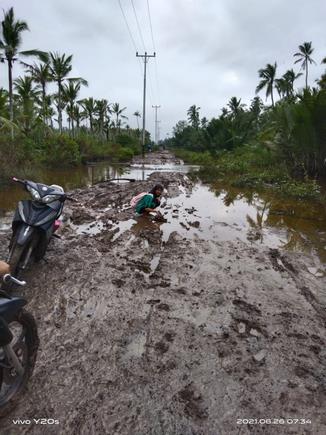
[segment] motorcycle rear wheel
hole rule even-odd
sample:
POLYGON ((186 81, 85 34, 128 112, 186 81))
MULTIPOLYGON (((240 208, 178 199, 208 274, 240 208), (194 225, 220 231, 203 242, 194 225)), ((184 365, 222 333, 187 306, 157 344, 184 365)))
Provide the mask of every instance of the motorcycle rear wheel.
POLYGON ((13 348, 21 363, 24 369, 24 373, 20 376, 8 362, 3 348, 0 348, 0 379, 0 418, 11 412, 16 406, 22 395, 33 372, 36 360, 39 341, 37 330, 37 326, 34 317, 22 308, 19 312, 9 326, 14 335, 14 337, 11 343, 13 348))

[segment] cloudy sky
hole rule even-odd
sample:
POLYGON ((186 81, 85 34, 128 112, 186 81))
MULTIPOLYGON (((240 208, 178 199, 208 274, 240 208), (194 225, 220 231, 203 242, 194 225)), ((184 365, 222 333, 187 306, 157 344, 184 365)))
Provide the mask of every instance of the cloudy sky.
MULTIPOLYGON (((152 105, 159 104, 160 137, 165 138, 177 121, 186 118, 186 111, 193 103, 201 107, 200 115, 208 117, 218 116, 230 97, 236 96, 248 104, 253 97, 258 80, 257 71, 268 63, 278 62, 278 76, 290 68, 300 69, 298 65, 293 66, 293 54, 303 41, 312 41, 317 65, 311 66, 310 83, 320 76, 324 68, 319 62, 326 56, 326 0, 227 0, 147 0, 120 0, 132 37, 130 35, 118 0, 94 0, 90 1, 72 0, 1 0, 1 7, 6 10, 13 5, 17 17, 26 20, 31 30, 24 35, 23 49, 37 48, 42 50, 73 54, 73 76, 81 76, 89 81, 89 87, 82 90, 81 97, 107 98, 109 102, 118 102, 127 108, 126 113, 133 128, 137 125, 133 113, 137 110, 142 111, 143 65, 135 55, 135 45, 139 53, 154 52, 153 39, 158 58, 149 60, 147 119, 147 128, 154 133, 154 112, 152 105), (149 3, 153 34, 152 40, 148 10, 149 3), (136 18, 142 33, 142 39, 139 33, 136 18)), ((0 64, 0 86, 7 86, 5 65, 0 64)), ((297 87, 302 87, 305 81, 302 77, 297 82, 297 87)), ((20 67, 15 65, 15 75, 21 74, 20 67)))

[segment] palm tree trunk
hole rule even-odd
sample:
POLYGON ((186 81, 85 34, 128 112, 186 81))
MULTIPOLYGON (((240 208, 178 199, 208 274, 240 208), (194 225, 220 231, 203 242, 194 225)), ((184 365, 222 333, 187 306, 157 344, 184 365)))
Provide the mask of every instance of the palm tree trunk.
MULTIPOLYGON (((13 107, 13 90, 12 71, 12 59, 8 58, 10 59, 7 59, 8 63, 8 71, 9 91, 9 110, 10 120, 12 123, 14 118, 13 107)), ((11 137, 13 140, 14 136, 14 132, 12 126, 11 128, 11 137)))
POLYGON ((7 59, 8 61, 8 71, 9 89, 9 105, 10 121, 13 122, 13 91, 12 72, 12 61, 11 59, 7 59))
POLYGON ((61 99, 61 81, 58 81, 58 114, 58 118, 59 130, 61 134, 62 132, 62 116, 61 99))
POLYGON ((90 129, 92 133, 93 131, 93 121, 92 114, 90 114, 90 129))
POLYGON ((271 90, 271 97, 272 103, 272 107, 274 107, 274 102, 273 91, 273 87, 271 90))
POLYGON ((308 89, 308 63, 306 59, 306 89, 308 89))
POLYGON ((45 83, 42 83, 42 99, 43 115, 43 120, 46 125, 47 125, 46 108, 46 94, 45 83))

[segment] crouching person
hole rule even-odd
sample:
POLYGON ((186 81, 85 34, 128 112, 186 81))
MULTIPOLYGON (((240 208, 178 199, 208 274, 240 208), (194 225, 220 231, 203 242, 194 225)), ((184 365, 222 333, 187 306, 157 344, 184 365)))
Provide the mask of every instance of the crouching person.
POLYGON ((138 216, 148 214, 152 212, 160 213, 156 210, 160 203, 160 197, 162 194, 164 189, 162 185, 157 184, 147 193, 143 193, 136 196, 138 197, 133 198, 132 203, 138 216))

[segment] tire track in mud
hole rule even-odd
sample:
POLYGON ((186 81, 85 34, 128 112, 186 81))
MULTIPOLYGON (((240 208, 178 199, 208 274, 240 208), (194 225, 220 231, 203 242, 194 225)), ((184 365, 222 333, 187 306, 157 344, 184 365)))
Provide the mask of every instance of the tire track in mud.
MULTIPOLYGON (((323 406, 326 398, 326 336, 324 319, 317 315, 309 299, 319 308, 320 284, 304 272, 305 257, 281 256, 281 264, 277 263, 278 254, 271 257, 270 251, 239 241, 222 243, 197 237, 187 239, 174 231, 165 239, 160 224, 137 225, 126 205, 134 194, 146 189, 157 180, 165 182, 170 196, 184 195, 193 186, 179 174, 159 174, 153 175, 148 182, 121 186, 104 184, 76 192, 76 197, 84 207, 73 205, 66 210, 66 222, 61 241, 56 240, 48 254, 48 264, 39 264, 28 274, 30 309, 37 314, 40 332, 41 348, 34 377, 14 416, 59 418, 60 428, 47 428, 48 434, 167 434, 204 435, 261 433, 260 429, 236 424, 237 418, 301 417, 313 419, 312 428, 305 428, 307 433, 323 433, 326 423, 323 406), (97 233, 77 234, 73 225, 92 224, 99 220, 104 224, 97 233), (300 288, 314 288, 314 301, 308 293, 302 297, 300 288), (295 264, 296 281, 291 277, 289 264, 295 264)), ((35 427, 19 428, 19 433, 45 433, 35 427)), ((11 416, 1 425, 6 434, 12 429, 11 416)), ((296 433, 297 428, 284 428, 284 433, 296 433)))
POLYGON ((321 318, 326 322, 326 297, 324 301, 323 301, 315 295, 314 294, 307 285, 304 285, 298 272, 286 256, 284 253, 283 255, 276 249, 270 249, 269 254, 270 259, 274 269, 283 272, 287 272, 291 277, 295 283, 300 293, 312 307, 321 318))

